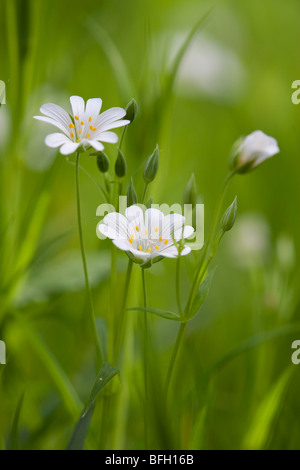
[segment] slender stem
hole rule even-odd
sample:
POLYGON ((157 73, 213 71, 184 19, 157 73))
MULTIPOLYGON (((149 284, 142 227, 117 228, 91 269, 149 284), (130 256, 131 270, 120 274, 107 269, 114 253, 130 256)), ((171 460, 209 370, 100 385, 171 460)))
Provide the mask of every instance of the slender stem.
POLYGON ((95 320, 95 314, 93 305, 92 294, 89 281, 88 274, 86 259, 84 244, 82 227, 81 214, 80 194, 79 173, 79 162, 80 154, 79 151, 76 155, 76 184, 77 206, 77 211, 78 225, 80 244, 82 259, 84 274, 85 278, 86 290, 89 303, 89 307, 90 319, 95 342, 96 350, 96 363, 97 372, 101 366, 103 361, 102 357, 102 353, 99 341, 95 320))
MULTIPOLYGON (((144 387, 145 391, 144 404, 144 429, 145 441, 146 451, 148 448, 148 417, 147 413, 148 399, 148 326, 147 313, 145 310, 144 315, 144 354, 144 387)), ((143 268, 142 271, 143 295, 144 297, 144 308, 147 308, 147 294, 146 290, 145 271, 143 268)))
POLYGON ((165 385, 166 391, 167 393, 171 382, 172 376, 173 373, 176 360, 180 346, 184 337, 185 329, 186 331, 187 322, 181 322, 179 330, 177 336, 175 345, 172 354, 166 379, 166 383, 165 385))
POLYGON ((126 312, 125 312, 127 301, 129 291, 129 287, 131 278, 133 263, 133 261, 129 259, 128 264, 126 276, 125 287, 123 298, 123 300, 121 310, 121 314, 120 325, 117 337, 115 352, 114 363, 118 361, 117 360, 119 356, 122 345, 125 332, 126 318, 126 312))
POLYGON ((181 305, 180 285, 180 263, 181 257, 179 252, 177 259, 176 270, 176 294, 177 306, 180 317, 183 317, 183 313, 181 305))
POLYGON ((121 150, 121 149, 124 139, 125 136, 127 131, 128 125, 124 127, 121 135, 119 146, 119 150, 121 150))
POLYGON ((144 204, 146 197, 148 188, 148 184, 146 182, 144 189, 142 197, 142 204, 144 204))
POLYGON ((194 280, 187 303, 186 310, 188 312, 191 306, 198 287, 199 283, 202 278, 209 263, 210 262, 206 259, 210 248, 213 237, 217 227, 222 206, 227 189, 232 177, 234 176, 234 172, 230 172, 224 181, 213 215, 212 221, 206 243, 205 242, 200 260, 198 269, 195 276, 194 280))

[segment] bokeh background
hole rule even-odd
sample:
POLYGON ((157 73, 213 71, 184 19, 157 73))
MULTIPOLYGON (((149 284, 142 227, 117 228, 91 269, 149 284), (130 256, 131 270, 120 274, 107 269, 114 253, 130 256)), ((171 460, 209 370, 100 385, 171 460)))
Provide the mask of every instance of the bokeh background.
MULTIPOLYGON (((119 1, 0 0, 0 79, 7 83, 6 104, 0 107, 0 271, 0 337, 7 345, 7 366, 0 366, 0 445, 3 449, 12 441, 11 430, 23 393, 24 398, 20 413, 18 438, 20 449, 65 449, 78 415, 75 398, 71 404, 53 362, 85 403, 94 380, 93 361, 94 350, 88 323, 76 221, 74 158, 65 158, 44 145, 44 138, 52 128, 32 119, 43 103, 53 102, 69 109, 69 96, 102 97, 104 110, 115 105, 125 107, 131 98, 137 99, 139 116, 128 130, 123 150, 129 165, 125 184, 133 174, 137 192, 142 192, 142 171, 138 170, 158 142, 160 149, 160 171, 150 190, 155 202, 181 203, 184 189, 192 173, 196 176, 199 202, 204 202, 206 231, 220 187, 227 172, 231 145, 241 136, 260 129, 277 139, 281 152, 252 173, 235 178, 226 197, 227 206, 238 195, 238 219, 232 231, 224 239, 215 262, 217 268, 210 294, 200 314, 190 323, 178 363, 168 410, 160 410, 161 397, 154 394, 149 436, 151 448, 200 449, 299 449, 299 406, 300 366, 291 364, 292 342, 300 338, 298 249, 299 243, 300 106, 292 104, 292 82, 300 78, 299 47, 299 0, 259 2, 171 0, 159 1, 133 0, 119 1), (178 51, 197 22, 209 12, 208 17, 193 36, 173 80, 170 74, 178 51)), ((109 397, 101 395, 93 420, 93 437, 99 448, 143 449, 143 423, 139 312, 130 312, 133 327, 124 375, 113 393, 122 395, 117 422, 108 415, 104 424, 98 419, 109 397)), ((96 238, 96 207, 103 202, 100 193, 83 171, 81 177, 84 234, 97 317, 107 318, 110 307, 110 243, 96 238)), ((154 377, 164 377, 178 326, 161 318, 151 318, 151 360, 154 377)), ((174 262, 166 259, 147 272, 149 305, 174 310, 174 262)), ((136 267, 128 303, 141 305, 141 279, 136 267)), ((126 255, 118 253, 117 303, 124 288, 126 255)), ((181 294, 186 295, 196 258, 192 255, 186 261, 181 294)), ((80 162, 93 177, 102 182, 93 156, 80 162)), ((113 166, 117 147, 107 144, 106 149, 113 166)))

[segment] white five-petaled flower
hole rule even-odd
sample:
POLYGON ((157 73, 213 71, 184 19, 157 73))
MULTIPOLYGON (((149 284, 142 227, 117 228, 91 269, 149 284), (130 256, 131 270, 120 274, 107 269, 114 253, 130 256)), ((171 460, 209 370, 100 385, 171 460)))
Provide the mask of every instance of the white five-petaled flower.
POLYGON ((255 131, 236 143, 234 154, 231 165, 233 169, 240 173, 247 172, 257 167, 267 159, 280 152, 276 139, 267 135, 261 131, 255 131))
POLYGON ((104 145, 100 142, 116 143, 118 140, 118 136, 109 130, 127 125, 130 121, 121 119, 126 115, 126 111, 122 108, 116 107, 109 109, 99 115, 103 101, 99 98, 88 99, 86 106, 83 98, 76 96, 72 96, 70 100, 72 108, 72 114, 70 114, 58 105, 50 103, 42 106, 39 111, 45 116, 34 116, 34 118, 53 125, 58 128, 61 132, 48 135, 45 140, 46 145, 53 148, 60 147, 60 153, 64 155, 74 153, 80 147, 86 149, 91 146, 98 151, 103 151, 104 145))
MULTIPOLYGON (((100 233, 113 240, 113 243, 121 250, 131 253, 138 263, 145 263, 159 257, 175 258, 178 257, 178 247, 173 242, 190 237, 194 231, 193 226, 184 226, 185 218, 179 214, 170 214, 165 216, 162 212, 157 209, 152 208, 148 209, 144 212, 138 205, 133 205, 126 209, 125 216, 117 212, 108 213, 99 224, 97 228, 100 233)), ((183 256, 189 254, 192 249, 184 244, 179 255, 183 256)))

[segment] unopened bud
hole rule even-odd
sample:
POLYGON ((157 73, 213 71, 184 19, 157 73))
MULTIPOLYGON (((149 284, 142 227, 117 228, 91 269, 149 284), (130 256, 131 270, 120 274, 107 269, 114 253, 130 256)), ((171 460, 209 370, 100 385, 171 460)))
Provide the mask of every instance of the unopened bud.
POLYGON ((100 172, 105 173, 108 171, 110 164, 107 155, 103 152, 102 151, 97 154, 97 165, 100 172))
POLYGON ((226 232, 231 230, 234 224, 236 219, 237 207, 237 198, 236 196, 234 200, 232 203, 227 209, 223 215, 221 221, 221 228, 223 232, 226 232))
POLYGON ((125 109, 126 113, 126 116, 123 118, 128 120, 132 123, 135 119, 137 115, 138 111, 138 108, 137 103, 135 99, 132 99, 127 105, 125 109))
POLYGON ((125 176, 127 169, 126 159, 120 149, 118 152, 118 156, 115 165, 115 174, 119 177, 121 178, 125 176))
POLYGON ((143 173, 144 180, 146 184, 148 184, 152 182, 155 178, 158 170, 159 162, 159 149, 157 145, 153 153, 148 159, 145 165, 143 173))

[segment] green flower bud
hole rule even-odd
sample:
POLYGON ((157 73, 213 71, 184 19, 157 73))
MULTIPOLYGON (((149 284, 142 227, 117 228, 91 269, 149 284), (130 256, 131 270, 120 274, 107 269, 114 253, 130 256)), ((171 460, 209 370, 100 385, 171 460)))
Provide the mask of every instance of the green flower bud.
POLYGON ((220 225, 223 232, 224 233, 231 230, 234 224, 236 219, 237 207, 237 198, 236 196, 234 200, 232 203, 227 209, 223 215, 221 221, 220 225))
POLYGON ((159 162, 159 149, 157 145, 153 153, 148 159, 145 165, 143 173, 144 180, 146 184, 148 184, 152 182, 155 178, 158 170, 159 162))
POLYGON ((196 205, 197 201, 197 189, 195 177, 194 173, 193 173, 186 186, 183 197, 183 204, 190 204, 194 206, 196 205))
POLYGON ((137 115, 138 111, 138 108, 137 103, 135 99, 132 99, 127 105, 125 109, 126 113, 126 116, 123 118, 128 120, 132 123, 135 119, 137 115))
POLYGON ((110 163, 108 158, 106 154, 102 151, 97 154, 97 165, 100 172, 105 173, 109 170, 110 163))
POLYGON ((128 187, 127 194, 127 201, 128 207, 132 205, 137 203, 138 201, 137 193, 136 192, 134 187, 132 177, 131 179, 128 187))
POLYGON ((115 173, 117 176, 121 178, 125 176, 127 170, 127 166, 125 158, 120 149, 118 152, 118 156, 115 165, 115 173))

